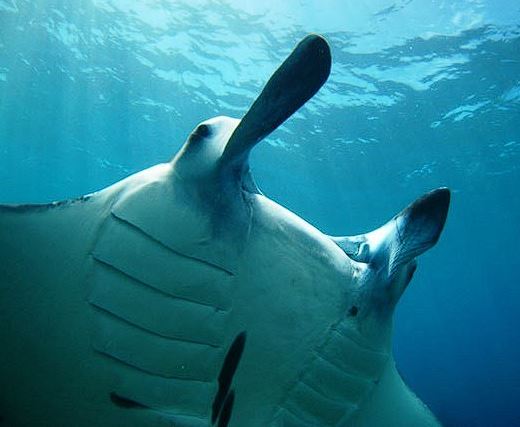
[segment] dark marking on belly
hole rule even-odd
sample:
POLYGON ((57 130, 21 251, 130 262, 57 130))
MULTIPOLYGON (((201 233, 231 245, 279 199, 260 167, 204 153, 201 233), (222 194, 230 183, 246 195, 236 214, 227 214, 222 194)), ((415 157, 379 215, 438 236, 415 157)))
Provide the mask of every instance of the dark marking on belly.
POLYGON ((233 391, 229 392, 225 400, 220 413, 218 425, 217 427, 227 427, 231 418, 234 400, 234 391, 232 390, 233 391))
POLYGON ((143 404, 127 398, 121 396, 114 392, 110 392, 110 399, 116 406, 127 409, 142 409, 149 408, 149 407, 143 404))
POLYGON ((237 335, 230 347, 225 357, 218 379, 219 387, 212 406, 212 422, 213 424, 219 419, 218 427, 225 426, 229 423, 229 421, 234 400, 234 391, 230 391, 233 378, 243 353, 246 339, 246 332, 244 331, 237 335), (227 413, 224 413, 224 409, 226 409, 227 413), (222 421, 226 419, 227 417, 227 421, 222 421))

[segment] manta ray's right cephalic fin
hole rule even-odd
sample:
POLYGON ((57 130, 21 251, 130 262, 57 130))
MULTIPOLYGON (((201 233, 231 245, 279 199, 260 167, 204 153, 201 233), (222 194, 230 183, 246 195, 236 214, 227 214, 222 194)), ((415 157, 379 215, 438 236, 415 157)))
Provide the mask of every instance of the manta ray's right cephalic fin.
POLYGON ((446 188, 439 188, 424 195, 412 203, 383 226, 371 232, 355 236, 332 237, 335 242, 355 261, 369 264, 379 269, 386 268, 387 277, 392 277, 399 268, 435 245, 439 238, 446 220, 450 199, 450 191, 446 188))

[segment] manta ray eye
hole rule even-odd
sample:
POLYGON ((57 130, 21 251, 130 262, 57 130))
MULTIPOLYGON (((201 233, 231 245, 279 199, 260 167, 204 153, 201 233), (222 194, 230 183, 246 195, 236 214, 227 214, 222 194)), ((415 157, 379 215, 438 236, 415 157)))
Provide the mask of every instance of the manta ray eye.
POLYGON ((353 317, 357 316, 359 310, 357 306, 353 305, 348 311, 348 314, 353 317))
POLYGON ((209 126, 205 124, 201 124, 196 128, 195 133, 200 137, 206 137, 210 136, 211 132, 210 126, 209 126))

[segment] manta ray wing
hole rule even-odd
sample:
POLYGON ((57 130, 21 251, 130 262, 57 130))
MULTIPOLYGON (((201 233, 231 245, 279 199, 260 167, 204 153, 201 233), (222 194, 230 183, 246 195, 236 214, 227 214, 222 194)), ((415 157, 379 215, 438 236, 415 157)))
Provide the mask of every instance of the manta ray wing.
MULTIPOLYGON (((74 202, 58 204, 26 206, 3 206, 0 210, 0 240, 7 243, 2 247, 1 292, 2 342, 12 343, 4 352, 1 375, 3 383, 16 387, 21 383, 42 376, 40 387, 34 389, 35 396, 26 395, 26 399, 38 401, 37 396, 47 390, 56 401, 72 399, 75 391, 78 402, 90 397, 82 394, 89 383, 98 382, 91 389, 97 390, 100 407, 111 406, 109 395, 113 392, 153 409, 162 410, 169 416, 183 415, 207 417, 216 388, 216 380, 224 350, 224 325, 230 306, 230 289, 233 277, 229 272, 171 249, 114 215, 111 208, 121 192, 111 189, 74 202), (60 382, 69 383, 79 382, 83 385, 67 390, 67 396, 59 396, 60 388, 52 385, 60 382), (100 375, 86 378, 76 376, 81 364, 87 365, 100 375), (13 360, 31 367, 23 370, 11 365, 13 360), (52 343, 67 343, 56 348, 52 343), (49 376, 57 381, 49 384, 49 376)), ((19 407, 16 402, 3 401, 7 409, 19 407)))
POLYGON ((231 322, 237 275, 246 263, 242 255, 252 221, 252 210, 243 189, 252 187, 247 165, 248 153, 255 144, 278 126, 311 97, 325 81, 330 69, 330 51, 325 41, 316 35, 305 38, 276 72, 243 121, 226 121, 232 124, 216 135, 212 146, 200 140, 204 127, 194 132, 179 155, 171 162, 145 170, 90 196, 73 201, 38 205, 0 206, 0 245, 2 252, 0 298, 1 341, 7 349, 0 355, 0 376, 10 391, 0 396, 0 411, 12 426, 34 425, 36 418, 53 425, 120 425, 144 427, 172 423, 181 427, 204 425, 211 419, 223 427, 230 423, 235 399, 232 381, 241 353, 234 345, 245 321, 231 322), (214 161, 212 155, 219 147, 223 159, 214 161), (207 163, 213 168, 207 173, 207 163))

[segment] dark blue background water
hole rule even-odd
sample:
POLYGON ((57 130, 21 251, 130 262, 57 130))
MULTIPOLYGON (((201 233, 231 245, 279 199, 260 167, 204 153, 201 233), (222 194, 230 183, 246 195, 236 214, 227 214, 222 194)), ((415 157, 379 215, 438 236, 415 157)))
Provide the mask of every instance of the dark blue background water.
POLYGON ((263 3, 231 1, 103 0, 36 1, 0 0, 0 202, 41 202, 72 197, 97 190, 133 172, 171 158, 191 130, 200 120, 222 114, 241 117, 269 76, 301 36, 309 32, 322 32, 332 45, 334 64, 330 81, 310 103, 255 150, 252 166, 262 191, 329 234, 355 234, 375 228, 423 192, 443 184, 453 189, 453 202, 447 226, 439 244, 421 259, 419 269, 396 312, 394 348, 399 369, 407 382, 447 426, 520 426, 520 314, 520 195, 520 4, 512 0, 437 1, 433 0, 376 0, 363 2, 269 1, 263 3))

